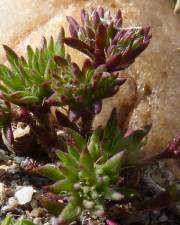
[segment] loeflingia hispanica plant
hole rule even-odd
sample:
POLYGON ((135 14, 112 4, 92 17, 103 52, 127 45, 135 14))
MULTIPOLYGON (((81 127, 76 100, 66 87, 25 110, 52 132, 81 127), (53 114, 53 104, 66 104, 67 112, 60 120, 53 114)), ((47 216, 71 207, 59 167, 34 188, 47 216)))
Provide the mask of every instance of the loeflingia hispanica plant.
POLYGON ((1 223, 1 225, 37 225, 32 222, 28 220, 24 219, 20 219, 15 221, 16 220, 13 220, 11 216, 6 216, 6 217, 1 223))
POLYGON ((106 203, 110 201, 121 202, 126 198, 126 194, 130 199, 134 195, 133 190, 131 194, 125 191, 123 186, 121 186, 119 172, 130 162, 132 157, 135 158, 134 154, 138 155, 141 147, 144 144, 142 140, 149 130, 149 127, 139 130, 133 132, 124 134, 117 128, 116 124, 115 111, 113 111, 105 129, 98 128, 94 131, 87 141, 79 134, 71 129, 67 128, 66 130, 67 138, 67 152, 59 151, 56 153, 61 162, 57 167, 50 165, 46 165, 38 168, 38 172, 56 181, 54 184, 44 187, 46 191, 61 195, 69 199, 67 206, 62 211, 58 220, 58 224, 63 224, 66 222, 70 222, 77 218, 86 211, 92 215, 104 218, 106 211, 106 203))
MULTIPOLYGON (((62 27, 56 42, 52 37, 48 43, 44 37, 41 48, 33 50, 29 45, 27 49, 27 57, 19 57, 14 51, 7 46, 4 47, 9 65, 0 65, 0 80, 1 102, 0 123, 6 138, 10 143, 14 143, 12 125, 21 122, 30 127, 33 134, 49 155, 51 164, 44 165, 40 167, 29 165, 28 170, 31 174, 42 175, 55 182, 43 187, 44 193, 40 198, 42 205, 57 217, 56 224, 60 225, 82 220, 83 216, 96 217, 103 224, 112 224, 113 216, 108 214, 108 207, 113 205, 117 211, 127 205, 131 205, 130 209, 131 214, 141 211, 163 206, 172 202, 180 202, 179 191, 172 187, 167 187, 167 191, 152 200, 143 201, 137 181, 135 186, 126 179, 128 173, 138 173, 144 167, 158 160, 169 158, 176 158, 180 156, 180 140, 179 136, 163 150, 154 156, 143 159, 143 147, 146 142, 146 136, 150 129, 149 125, 134 131, 130 129, 120 130, 116 116, 116 110, 113 109, 105 128, 99 127, 93 130, 92 125, 94 117, 101 112, 103 99, 108 98, 116 94, 121 86, 125 83, 128 77, 124 77, 122 71, 129 67, 135 60, 147 47, 151 39, 150 28, 136 27, 122 28, 122 17, 120 9, 114 16, 103 8, 93 9, 89 13, 85 10, 81 10, 81 25, 72 17, 67 17, 71 37, 66 37, 62 27), (65 52, 65 44, 84 54, 85 57, 81 67, 72 61, 71 56, 65 52), (160 198, 164 198, 163 205, 158 204, 160 198)), ((2 224, 12 224, 12 219, 5 218, 9 221, 2 224)), ((33 224, 28 222, 19 224, 33 224)))
MULTIPOLYGON (((65 126, 76 121, 80 118, 82 122, 81 126, 76 128, 84 135, 90 131, 93 116, 101 111, 102 100, 115 94, 126 79, 118 72, 130 66, 135 59, 147 46, 150 40, 149 28, 135 28, 125 29, 121 27, 122 23, 122 18, 119 10, 114 18, 102 9, 92 11, 90 16, 86 11, 82 10, 82 20, 83 26, 80 26, 72 17, 67 17, 70 25, 71 38, 65 38, 64 30, 62 28, 56 42, 51 38, 48 44, 44 38, 41 49, 33 50, 29 45, 27 48, 27 58, 19 57, 13 50, 6 46, 4 46, 10 67, 4 65, 0 65, 1 93, 1 97, 5 102, 9 102, 15 106, 9 112, 9 126, 7 116, 2 113, 1 119, 5 124, 7 136, 13 139, 11 129, 11 121, 21 121, 27 123, 38 137, 39 141, 49 150, 58 147, 58 139, 54 128, 50 121, 50 108, 53 106, 67 106, 67 118, 57 110, 55 114, 60 125, 65 126), (86 54, 90 57, 85 59, 81 70, 78 65, 72 62, 70 56, 65 53, 64 43, 86 54)), ((72 123, 71 126, 76 127, 72 123)))

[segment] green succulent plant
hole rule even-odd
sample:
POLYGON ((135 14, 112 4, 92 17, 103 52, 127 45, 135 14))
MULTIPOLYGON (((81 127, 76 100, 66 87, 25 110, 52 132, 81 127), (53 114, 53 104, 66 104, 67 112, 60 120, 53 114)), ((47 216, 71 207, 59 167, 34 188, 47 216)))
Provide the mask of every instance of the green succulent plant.
MULTIPOLYGON (((138 186, 136 189, 127 182, 126 177, 130 170, 137 172, 142 166, 146 166, 155 161, 170 158, 180 158, 180 134, 175 138, 168 146, 158 153, 147 158, 143 158, 143 147, 146 143, 146 136, 150 129, 149 125, 135 131, 131 129, 123 130, 119 129, 114 109, 104 129, 100 127, 93 130, 92 123, 94 116, 101 111, 103 99, 113 96, 118 91, 120 86, 128 79, 122 75, 121 71, 129 67, 148 45, 151 39, 150 28, 134 27, 122 28, 122 15, 119 9, 114 17, 107 11, 101 8, 93 9, 89 13, 85 10, 81 10, 81 25, 72 17, 67 17, 71 37, 66 37, 62 28, 57 41, 51 38, 48 44, 44 37, 41 48, 34 50, 28 45, 26 58, 18 56, 10 47, 4 46, 9 66, 0 64, 0 126, 3 130, 6 138, 13 143, 12 123, 22 122, 30 126, 32 131, 54 161, 54 150, 61 149, 56 152, 59 162, 38 167, 38 163, 33 160, 25 160, 23 169, 32 174, 43 175, 56 182, 44 187, 44 193, 39 199, 42 205, 58 218, 57 225, 64 225, 81 218, 84 214, 98 217, 108 225, 116 225, 107 214, 109 204, 121 206, 131 203, 136 210, 151 209, 156 208, 156 206, 163 207, 162 204, 168 205, 172 200, 176 203, 180 201, 180 191, 173 188, 162 193, 156 198, 135 202, 133 196, 140 196, 138 186), (82 67, 73 62, 70 56, 65 53, 64 43, 86 55, 82 67), (51 106, 55 106, 55 114, 51 110, 51 106), (66 113, 61 112, 62 108, 66 113)), ((36 225, 28 220, 20 219, 15 221, 11 217, 7 216, 0 225, 36 225)), ((175 8, 179 8, 179 0, 178 0, 175 8)))
POLYGON ((2 225, 38 225, 34 223, 29 220, 23 219, 19 219, 15 221, 16 220, 13 220, 11 216, 6 216, 4 220, 0 223, 2 225))
POLYGON ((39 173, 50 178, 51 179, 57 182, 44 188, 46 191, 55 193, 66 198, 68 203, 62 211, 58 219, 58 223, 61 224, 67 223, 79 218, 83 213, 87 211, 92 215, 101 217, 105 216, 106 210, 106 203, 109 201, 120 201, 126 197, 118 186, 119 176, 124 167, 128 164, 130 157, 134 157, 129 152, 133 151, 137 153, 140 150, 143 143, 142 140, 149 130, 141 130, 133 132, 127 136, 124 136, 122 132, 117 128, 117 124, 115 111, 114 110, 104 132, 101 128, 97 128, 93 133, 87 142, 80 134, 69 128, 65 130, 66 135, 68 152, 57 151, 57 155, 60 160, 59 166, 47 165, 38 168, 39 173))
MULTIPOLYGON (((52 149, 57 148, 59 144, 59 140, 57 136, 57 126, 65 126, 69 126, 88 138, 92 130, 92 122, 96 114, 101 111, 103 99, 113 96, 118 91, 120 86, 128 79, 119 72, 133 63, 135 59, 149 44, 151 37, 149 33, 149 28, 122 28, 122 19, 120 9, 114 17, 107 11, 102 8, 97 9, 93 9, 90 14, 83 9, 81 13, 82 27, 72 17, 68 17, 69 27, 72 38, 67 38, 62 27, 58 40, 54 41, 52 37, 48 43, 44 37, 41 48, 36 48, 34 51, 31 46, 27 46, 27 57, 18 56, 12 49, 5 45, 4 47, 9 65, 0 64, 0 98, 6 102, 15 106, 17 110, 10 109, 10 120, 8 126, 8 132, 12 134, 10 127, 11 123, 23 122, 29 126, 43 147, 52 149), (81 69, 76 63, 71 61, 71 57, 65 53, 64 43, 86 54, 89 58, 85 59, 81 69), (56 110, 55 116, 59 125, 52 124, 52 117, 51 106, 58 106, 62 108, 66 107, 66 113, 64 115, 56 110)), ((6 113, 0 118, 5 119, 6 113)))
POLYGON ((27 58, 19 57, 12 49, 5 45, 4 44, 4 49, 6 53, 7 59, 10 67, 5 66, 7 65, 0 64, 0 79, 1 81, 0 86, 1 94, 1 98, 5 100, 20 106, 26 106, 30 107, 33 106, 42 105, 45 99, 49 97, 53 92, 51 85, 51 75, 54 70, 56 66, 53 58, 55 54, 64 58, 64 47, 61 40, 64 35, 64 32, 62 28, 59 37, 55 42, 52 37, 48 44, 45 38, 43 38, 43 43, 41 48, 34 50, 29 45, 27 48, 27 58))
MULTIPOLYGON (((98 68, 94 70, 92 62, 86 58, 83 65, 81 70, 77 64, 73 63, 69 60, 61 57, 56 56, 55 59, 56 63, 58 64, 57 73, 53 75, 53 83, 52 85, 57 94, 55 97, 57 98, 61 105, 69 105, 69 119, 72 121, 77 120, 80 116, 84 116, 84 113, 87 111, 92 114, 96 114, 100 112, 102 107, 102 100, 113 95, 118 91, 120 86, 125 82, 127 78, 120 76, 117 74, 111 74, 107 72, 104 66, 98 68)), ((54 99, 50 98, 49 103, 54 99)))

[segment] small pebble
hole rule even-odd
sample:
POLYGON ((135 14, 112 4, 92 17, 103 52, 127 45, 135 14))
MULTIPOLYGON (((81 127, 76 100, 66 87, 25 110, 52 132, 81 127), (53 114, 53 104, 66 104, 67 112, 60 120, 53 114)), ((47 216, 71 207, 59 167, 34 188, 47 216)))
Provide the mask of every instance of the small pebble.
POLYGON ((16 156, 12 159, 17 163, 20 164, 24 159, 25 161, 25 157, 20 157, 16 156))
POLYGON ((14 174, 19 171, 19 166, 15 163, 14 162, 9 166, 4 165, 5 169, 7 169, 9 174, 14 174))
POLYGON ((29 186, 27 186, 20 189, 21 190, 16 191, 15 196, 17 199, 19 204, 22 205, 23 205, 31 201, 32 199, 32 198, 34 191, 33 187, 29 186))
POLYGON ((30 202, 31 207, 34 209, 38 207, 38 201, 34 199, 30 202))
POLYGON ((10 206, 6 205, 1 208, 1 212, 6 212, 11 209, 10 206))
POLYGON ((39 208, 35 208, 31 211, 30 216, 35 218, 39 217, 44 216, 45 212, 46 211, 42 208, 38 207, 39 208))
POLYGON ((5 186, 3 183, 0 183, 0 207, 2 205, 5 198, 6 197, 5 186))
POLYGON ((42 225, 41 218, 35 218, 33 221, 33 223, 40 225, 42 225))
POLYGON ((168 221, 168 217, 164 214, 159 217, 159 222, 163 223, 167 221, 168 221))
POLYGON ((1 149, 0 150, 0 161, 8 161, 9 159, 9 158, 5 151, 1 149))
POLYGON ((8 200, 8 205, 12 208, 13 208, 17 207, 18 203, 18 200, 14 197, 10 197, 8 200))
POLYGON ((7 211, 11 210, 17 207, 18 205, 17 199, 14 197, 10 197, 8 200, 8 204, 2 207, 1 210, 2 211, 6 212, 7 211))
POLYGON ((179 218, 180 218, 180 205, 178 205, 173 207, 172 206, 171 211, 172 213, 179 218))

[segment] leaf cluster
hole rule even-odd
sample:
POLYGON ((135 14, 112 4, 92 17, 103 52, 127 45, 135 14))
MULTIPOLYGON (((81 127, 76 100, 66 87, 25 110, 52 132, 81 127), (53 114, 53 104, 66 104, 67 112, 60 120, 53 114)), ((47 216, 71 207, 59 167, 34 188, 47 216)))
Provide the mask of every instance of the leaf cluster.
POLYGON ((132 132, 127 138, 115 125, 117 123, 115 111, 113 111, 109 120, 104 130, 97 128, 92 134, 88 141, 87 141, 77 132, 69 128, 66 128, 67 152, 57 151, 57 155, 60 161, 59 165, 56 166, 52 165, 46 165, 38 168, 39 173, 57 182, 44 188, 46 191, 66 197, 68 199, 68 203, 61 212, 59 218, 59 224, 67 223, 79 218, 84 213, 87 211, 92 215, 99 216, 104 216, 106 209, 106 203, 109 201, 120 201, 126 197, 125 195, 121 193, 121 189, 117 185, 121 175, 120 174, 132 157, 129 152, 133 151, 136 153, 141 150, 143 142, 142 140, 149 130, 140 130, 132 132))
POLYGON ((31 46, 27 46, 27 57, 18 56, 16 52, 6 45, 4 47, 9 65, 0 64, 0 84, 1 98, 20 107, 26 107, 31 109, 35 107, 43 107, 44 105, 53 106, 51 105, 62 106, 67 105, 72 112, 76 115, 76 119, 83 116, 86 111, 94 115, 101 111, 102 104, 102 100, 112 96, 118 91, 120 86, 127 80, 118 72, 123 70, 133 63, 135 58, 146 48, 150 41, 149 28, 122 28, 122 18, 120 10, 113 18, 109 11, 105 11, 102 7, 98 9, 93 9, 90 14, 85 10, 81 11, 82 26, 79 25, 73 17, 67 17, 70 31, 72 37, 66 37, 62 27, 60 34, 55 42, 52 37, 48 43, 43 37, 42 46, 33 50, 31 46), (87 55, 90 59, 85 59, 83 64, 82 69, 75 63, 71 61, 71 57, 65 53, 64 43, 87 55))
POLYGON ((56 42, 51 38, 48 44, 45 38, 43 38, 43 43, 41 48, 33 50, 31 46, 27 46, 27 58, 19 57, 12 49, 5 45, 4 44, 4 48, 10 68, 8 66, 1 64, 0 67, 0 78, 1 82, 0 87, 2 94, 2 98, 14 104, 22 106, 28 106, 42 104, 44 99, 51 95, 53 91, 51 87, 51 74, 55 68, 55 63, 53 59, 54 54, 64 56, 64 48, 61 40, 63 33, 62 29, 61 32, 56 42))

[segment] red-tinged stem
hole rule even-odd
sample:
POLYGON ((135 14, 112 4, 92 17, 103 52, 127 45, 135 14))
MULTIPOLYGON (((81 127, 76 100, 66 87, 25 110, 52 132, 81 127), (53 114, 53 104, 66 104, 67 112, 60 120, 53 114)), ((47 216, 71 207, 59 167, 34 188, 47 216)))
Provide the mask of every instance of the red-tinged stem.
POLYGON ((166 147, 162 150, 154 155, 150 156, 148 158, 137 160, 139 161, 135 161, 133 166, 140 167, 149 165, 157 161, 167 159, 176 159, 180 158, 180 135, 177 135, 172 142, 169 143, 167 147, 166 147))
POLYGON ((81 114, 82 122, 82 128, 81 132, 82 136, 86 138, 90 135, 92 127, 92 123, 94 118, 94 113, 90 110, 88 111, 83 112, 82 116, 81 114))

